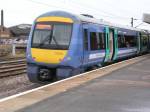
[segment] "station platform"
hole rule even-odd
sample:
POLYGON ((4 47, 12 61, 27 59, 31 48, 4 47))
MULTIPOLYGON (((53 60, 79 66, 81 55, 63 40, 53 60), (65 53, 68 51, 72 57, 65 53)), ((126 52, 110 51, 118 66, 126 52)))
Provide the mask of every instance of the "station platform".
POLYGON ((143 60, 133 64, 129 65, 118 70, 112 72, 105 76, 104 76, 94 79, 79 86, 53 96, 46 99, 30 106, 26 108, 18 110, 17 112, 150 112, 150 55, 145 59, 143 60))
POLYGON ((146 54, 148 55, 141 56, 110 65, 85 73, 75 76, 43 86, 21 93, 2 99, 0 99, 0 112, 150 112, 150 54, 146 54))

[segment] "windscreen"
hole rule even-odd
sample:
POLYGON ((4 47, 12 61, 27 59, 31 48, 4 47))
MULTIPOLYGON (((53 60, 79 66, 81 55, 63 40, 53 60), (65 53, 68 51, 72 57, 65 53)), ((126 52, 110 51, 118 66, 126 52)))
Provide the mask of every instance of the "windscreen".
POLYGON ((62 23, 37 23, 34 30, 33 34, 32 43, 32 48, 36 48, 53 49, 62 49, 67 50, 69 47, 70 40, 71 38, 72 28, 72 24, 62 23))

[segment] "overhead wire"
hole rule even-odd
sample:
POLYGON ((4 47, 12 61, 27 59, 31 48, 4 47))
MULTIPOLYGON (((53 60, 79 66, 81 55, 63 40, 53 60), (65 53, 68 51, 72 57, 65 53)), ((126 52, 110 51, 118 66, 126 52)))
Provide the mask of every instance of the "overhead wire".
MULTIPOLYGON (((75 7, 77 8, 88 11, 88 13, 92 11, 92 14, 98 15, 98 16, 107 18, 111 18, 112 20, 112 18, 119 19, 119 17, 121 21, 122 19, 127 20, 127 19, 130 20, 131 18, 119 16, 115 14, 109 13, 111 12, 107 12, 105 11, 100 9, 94 8, 89 8, 90 6, 88 8, 84 7, 83 8, 83 3, 82 6, 79 4, 72 1, 69 1, 63 0, 61 3, 63 2, 65 3, 60 5, 64 8, 63 9, 63 10, 68 8, 68 6, 69 6, 70 8, 70 6, 73 2, 73 6, 77 6, 75 7), (68 5, 66 8, 65 4, 66 5, 68 5), (99 13, 98 9, 99 10, 101 11, 99 13), (69 3, 69 5, 68 4, 68 1, 69 3)), ((49 7, 57 8, 62 9, 62 8, 59 7, 61 6, 57 6, 55 5, 49 4, 42 2, 31 0, 26 0, 33 3, 34 3, 43 5, 49 7)), ((137 19, 135 20, 140 20, 141 22, 142 19, 135 18, 137 19)), ((68 9, 71 10, 73 11, 72 5, 71 8, 68 9)), ((101 19, 105 19, 103 18, 98 18, 101 19)), ((84 11, 79 11, 82 12, 84 11)))
MULTIPOLYGON (((97 11, 98 10, 99 10, 103 13, 113 17, 124 18, 125 19, 129 19, 129 18, 116 15, 117 14, 113 14, 109 12, 99 9, 98 9, 94 7, 91 8, 97 11)), ((69 1, 75 3, 76 4, 78 3, 77 2, 69 1)), ((79 5, 82 4, 81 5, 84 6, 82 5, 86 6, 83 4, 80 3, 80 4, 77 4, 79 5)), ((90 7, 92 6, 90 6, 86 4, 88 8, 90 7)))
MULTIPOLYGON (((98 9, 94 7, 90 8, 90 9, 96 11, 100 10, 101 13, 107 14, 108 15, 104 17, 110 17, 120 19, 118 18, 123 19, 128 20, 126 19, 131 20, 131 17, 125 17, 114 14, 100 9, 98 9)), ((142 21, 142 19, 136 18, 134 16, 134 19, 142 21)), ((78 3, 76 2, 75 2, 71 0, 71 1, 68 2, 72 2, 76 4, 78 3)), ((82 6, 82 8, 84 4, 81 3, 77 5, 80 5, 81 4, 82 6)), ((86 4, 89 10, 89 6, 90 7, 92 7, 86 4)), ((119 10, 120 10, 120 9, 119 8, 119 10)))
MULTIPOLYGON (((103 10, 100 11, 104 13, 103 14, 97 11, 100 9, 90 8, 86 8, 82 6, 79 6, 79 3, 78 5, 76 4, 77 7, 81 9, 81 8, 87 11, 91 12, 92 9, 94 12, 91 13, 96 13, 97 15, 101 15, 102 16, 111 18, 118 17, 118 16, 112 14, 105 11, 101 11, 103 10), (95 9, 96 10, 94 10, 94 9, 95 9)), ((42 2, 31 0, 26 0, 37 4, 39 4, 44 5, 48 7, 61 8, 58 6, 49 4, 42 2)), ((65 0, 64 2, 66 2, 65 0)), ((120 18, 122 18, 121 16, 120 18)), ((70 2, 70 1, 69 0, 69 2, 70 2)), ((70 6, 69 5, 69 7, 70 7, 70 6)), ((66 7, 65 6, 65 8, 66 8, 66 7)))
POLYGON ((49 4, 42 2, 31 0, 25 0, 27 1, 38 4, 49 7, 57 8, 61 8, 58 6, 49 4))

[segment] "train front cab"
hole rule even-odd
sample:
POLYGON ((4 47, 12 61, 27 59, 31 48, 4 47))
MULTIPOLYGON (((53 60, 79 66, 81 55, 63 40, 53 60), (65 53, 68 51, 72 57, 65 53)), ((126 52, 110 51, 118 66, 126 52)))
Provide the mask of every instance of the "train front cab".
POLYGON ((74 68, 76 68, 80 66, 82 62, 82 56, 81 54, 83 53, 82 49, 82 42, 79 37, 79 32, 80 26, 81 25, 72 23, 74 22, 71 18, 61 17, 48 16, 46 17, 41 17, 37 18, 33 26, 31 31, 27 48, 27 65, 28 63, 27 72, 28 76, 30 80, 30 81, 35 82, 48 81, 57 77, 68 77, 74 68))

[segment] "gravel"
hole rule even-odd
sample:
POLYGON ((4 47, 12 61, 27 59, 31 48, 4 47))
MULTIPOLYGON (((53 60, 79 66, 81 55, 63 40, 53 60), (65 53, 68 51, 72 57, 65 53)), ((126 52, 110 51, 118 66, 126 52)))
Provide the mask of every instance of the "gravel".
POLYGON ((43 85, 41 84, 36 84, 29 81, 27 76, 26 74, 22 74, 24 75, 12 76, 4 78, 1 78, 0 81, 0 99, 2 99, 2 98, 10 96, 16 94, 32 89, 43 85))

